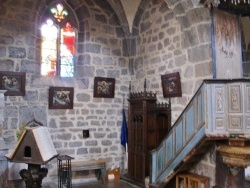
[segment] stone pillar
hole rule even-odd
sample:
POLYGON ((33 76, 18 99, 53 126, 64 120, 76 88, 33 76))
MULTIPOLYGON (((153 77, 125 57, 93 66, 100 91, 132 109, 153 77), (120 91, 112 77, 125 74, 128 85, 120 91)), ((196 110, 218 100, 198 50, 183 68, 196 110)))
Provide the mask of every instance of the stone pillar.
POLYGON ((5 159, 5 155, 9 152, 8 151, 7 147, 4 141, 2 136, 3 134, 3 130, 4 114, 4 110, 5 104, 4 93, 7 91, 5 90, 0 90, 0 187, 7 187, 8 171, 8 163, 6 157, 5 159))
MULTIPOLYGON (((3 132, 2 134, 3 129, 4 115, 3 113, 5 105, 4 92, 5 94, 6 90, 0 90, 0 139, 2 138, 2 136, 3 132)), ((1 140, 0 140, 0 144, 1 144, 1 140)))
POLYGON ((250 165, 250 147, 245 145, 245 140, 240 138, 235 138, 237 139, 229 139, 229 141, 228 145, 220 145, 217 150, 220 155, 221 156, 217 156, 217 164, 216 176, 217 180, 216 181, 217 187, 222 188, 243 188, 244 186, 245 181, 244 170, 246 167, 250 165))

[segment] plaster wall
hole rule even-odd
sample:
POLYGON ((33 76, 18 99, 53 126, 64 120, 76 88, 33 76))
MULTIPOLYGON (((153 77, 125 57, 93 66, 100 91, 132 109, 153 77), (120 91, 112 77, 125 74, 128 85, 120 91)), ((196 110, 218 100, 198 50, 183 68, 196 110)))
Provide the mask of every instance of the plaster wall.
POLYGON ((138 9, 138 7, 141 2, 141 0, 121 0, 121 2, 123 6, 125 12, 129 27, 130 32, 132 32, 133 23, 136 13, 138 9))

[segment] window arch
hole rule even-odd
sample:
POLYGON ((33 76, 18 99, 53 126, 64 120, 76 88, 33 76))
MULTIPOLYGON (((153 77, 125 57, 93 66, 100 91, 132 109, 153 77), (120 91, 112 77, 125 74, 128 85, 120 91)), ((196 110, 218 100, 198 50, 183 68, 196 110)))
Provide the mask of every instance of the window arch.
POLYGON ((76 25, 76 21, 68 6, 61 3, 56 3, 48 7, 44 13, 41 28, 41 70, 41 74, 45 76, 49 75, 53 76, 70 77, 74 77, 75 63, 74 63, 76 40, 76 30, 74 26, 76 25))

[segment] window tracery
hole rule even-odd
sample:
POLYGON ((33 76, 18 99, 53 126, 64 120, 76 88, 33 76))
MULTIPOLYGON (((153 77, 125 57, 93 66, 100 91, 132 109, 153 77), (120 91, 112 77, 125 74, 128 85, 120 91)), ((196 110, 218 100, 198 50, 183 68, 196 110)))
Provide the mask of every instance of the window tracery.
POLYGON ((45 14, 45 18, 42 24, 41 31, 42 40, 41 43, 41 74, 45 76, 49 76, 72 77, 74 76, 74 66, 75 46, 76 30, 72 27, 71 20, 67 17, 69 14, 63 4, 59 3, 49 7, 45 14))

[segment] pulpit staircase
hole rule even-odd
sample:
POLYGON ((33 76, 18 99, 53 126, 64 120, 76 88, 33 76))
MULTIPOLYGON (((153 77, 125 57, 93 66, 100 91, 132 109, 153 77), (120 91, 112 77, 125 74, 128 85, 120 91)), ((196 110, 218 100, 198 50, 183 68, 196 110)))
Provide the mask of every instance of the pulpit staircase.
POLYGON ((151 152, 152 161, 151 162, 150 187, 154 187, 161 188, 166 186, 175 176, 178 172, 187 170, 191 168, 193 164, 199 162, 200 157, 208 151, 210 146, 216 141, 222 142, 230 139, 231 138, 240 138, 246 140, 250 140, 250 79, 236 79, 234 80, 204 80, 200 87, 196 93, 172 127, 169 133, 160 145, 156 149, 151 152))

